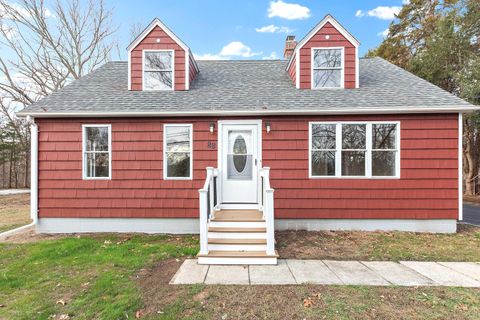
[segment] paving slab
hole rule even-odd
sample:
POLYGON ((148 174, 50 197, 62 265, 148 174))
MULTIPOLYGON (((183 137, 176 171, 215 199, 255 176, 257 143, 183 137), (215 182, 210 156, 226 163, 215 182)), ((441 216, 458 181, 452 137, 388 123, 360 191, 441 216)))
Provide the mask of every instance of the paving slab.
POLYGON ((400 263, 414 270, 431 279, 435 282, 435 285, 446 286, 476 287, 480 287, 480 281, 475 280, 451 269, 445 266, 435 262, 428 262, 406 261, 401 261, 400 263))
POLYGON ((232 265, 211 265, 208 271, 207 275, 205 279, 205 284, 233 285, 250 285, 249 278, 248 266, 232 265))
POLYGON ((250 277, 250 283, 253 285, 259 285, 263 284, 270 285, 277 285, 296 284, 295 278, 293 276, 285 260, 279 260, 277 265, 252 265, 249 267, 250 277))
POLYGON ((364 265, 357 261, 340 261, 324 260, 323 262, 341 279, 344 284, 349 285, 377 285, 379 286, 390 285, 390 283, 375 273, 364 265))
POLYGON ((413 270, 403 265, 396 262, 388 261, 362 261, 362 265, 363 264, 372 270, 378 275, 395 285, 402 286, 424 286, 433 285, 434 283, 432 280, 413 270))
POLYGON ((443 265, 455 271, 474 279, 480 281, 480 266, 478 263, 470 262, 439 262, 439 264, 443 265))
POLYGON ((298 284, 311 283, 311 284, 340 285, 344 283, 320 260, 293 260, 288 259, 290 260, 286 260, 287 264, 295 279, 298 284))
POLYGON ((186 259, 180 267, 170 282, 170 284, 177 284, 175 285, 184 284, 192 284, 203 283, 207 274, 209 267, 208 265, 199 265, 196 259, 186 259))

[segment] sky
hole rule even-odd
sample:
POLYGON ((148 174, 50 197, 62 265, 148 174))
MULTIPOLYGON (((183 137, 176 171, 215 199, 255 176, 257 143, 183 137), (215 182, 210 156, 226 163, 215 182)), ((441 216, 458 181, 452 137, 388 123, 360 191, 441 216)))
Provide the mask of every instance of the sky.
POLYGON ((120 1, 106 0, 106 4, 113 9, 113 23, 119 26, 117 36, 121 48, 126 48, 132 39, 131 26, 135 24, 147 26, 156 16, 188 45, 198 59, 283 59, 283 48, 286 35, 295 35, 299 41, 328 13, 332 15, 361 42, 360 55, 363 56, 369 49, 374 48, 381 42, 390 23, 406 0, 250 0, 146 0, 136 1, 124 0, 120 1))

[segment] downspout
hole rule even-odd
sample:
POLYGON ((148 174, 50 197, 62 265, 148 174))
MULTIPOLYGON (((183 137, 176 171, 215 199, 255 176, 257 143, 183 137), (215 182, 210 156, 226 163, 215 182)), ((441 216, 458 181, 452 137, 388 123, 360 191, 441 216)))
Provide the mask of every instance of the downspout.
POLYGON ((31 140, 31 150, 30 154, 31 158, 31 168, 30 172, 31 176, 30 209, 30 214, 32 221, 32 223, 15 229, 0 233, 0 238, 4 238, 11 235, 28 228, 35 226, 38 222, 38 127, 35 122, 33 117, 27 116, 27 122, 30 126, 31 140))

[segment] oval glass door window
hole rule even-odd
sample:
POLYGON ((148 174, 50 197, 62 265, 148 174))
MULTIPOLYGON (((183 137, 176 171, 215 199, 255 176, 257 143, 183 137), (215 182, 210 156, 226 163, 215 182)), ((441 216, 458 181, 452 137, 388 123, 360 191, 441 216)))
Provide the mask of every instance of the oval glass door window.
POLYGON ((238 173, 242 173, 244 170, 246 166, 247 160, 247 148, 245 140, 241 135, 240 135, 236 137, 233 147, 233 154, 234 154, 233 158, 234 166, 236 170, 238 173))

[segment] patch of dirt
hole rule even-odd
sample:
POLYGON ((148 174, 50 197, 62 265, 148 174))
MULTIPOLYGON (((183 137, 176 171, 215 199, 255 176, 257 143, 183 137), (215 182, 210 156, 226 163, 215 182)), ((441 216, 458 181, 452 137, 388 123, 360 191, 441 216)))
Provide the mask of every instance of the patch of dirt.
POLYGON ((336 260, 343 259, 365 259, 368 255, 369 248, 368 244, 372 245, 375 240, 368 236, 368 233, 364 232, 322 231, 282 231, 276 233, 275 237, 277 241, 277 247, 280 257, 287 259, 308 259, 312 258, 319 259, 332 259, 336 260))
POLYGON ((142 311, 143 314, 149 314, 154 315, 162 312, 164 306, 175 303, 180 296, 185 295, 188 290, 185 286, 170 285, 169 282, 185 260, 185 258, 181 258, 177 259, 170 259, 162 261, 151 269, 141 269, 136 276, 136 281, 139 288, 140 288, 141 294, 145 307, 142 311))
POLYGON ((81 235, 73 234, 54 234, 36 233, 34 227, 32 227, 20 231, 13 234, 9 236, 0 238, 0 243, 28 243, 40 241, 60 239, 70 237, 78 237, 81 235))
POLYGON ((466 224, 457 224, 457 234, 444 234, 401 232, 378 232, 314 231, 286 231, 276 232, 275 237, 277 241, 276 247, 281 258, 288 259, 321 259, 344 260, 396 260, 400 259, 421 260, 441 260, 447 258, 451 261, 477 261, 479 254, 478 250, 480 227, 466 224))

